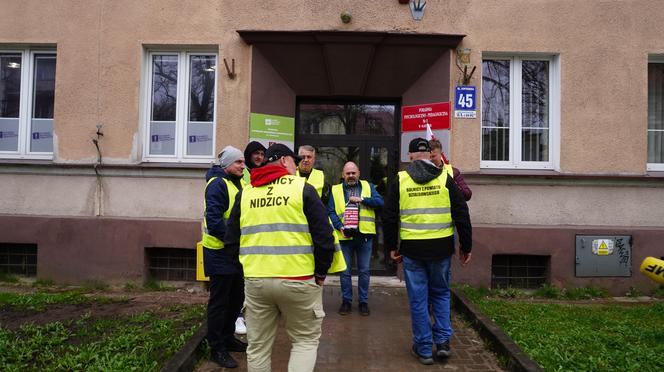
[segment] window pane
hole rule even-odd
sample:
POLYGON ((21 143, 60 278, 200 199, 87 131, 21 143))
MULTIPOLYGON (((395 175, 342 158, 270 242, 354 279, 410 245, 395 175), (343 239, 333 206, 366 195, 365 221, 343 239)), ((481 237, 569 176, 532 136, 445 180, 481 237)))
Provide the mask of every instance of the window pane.
POLYGON ((177 71, 178 57, 173 55, 153 55, 152 98, 152 121, 174 121, 176 118, 177 85, 178 73, 177 71))
POLYGON ((664 131, 656 130, 648 131, 648 163, 664 163, 664 131))
POLYGON ((549 128, 549 61, 522 61, 522 128, 549 128))
POLYGON ((664 64, 654 63, 648 64, 648 163, 664 163, 664 64))
POLYGON ((320 167, 324 171, 326 180, 329 184, 333 185, 341 182, 342 178, 342 170, 345 163, 349 161, 352 161, 359 165, 360 160, 359 156, 360 148, 355 146, 348 147, 317 147, 316 156, 317 162, 315 166, 316 168, 320 167))
POLYGON ((483 101, 482 110, 482 127, 509 127, 510 123, 510 61, 492 60, 483 60, 483 76, 482 95, 483 101))
POLYGON ((18 140, 19 120, 11 118, 4 118, 0 117, 0 151, 18 151, 18 140))
POLYGON ((213 121, 215 96, 214 98, 216 59, 216 56, 190 56, 190 63, 191 72, 190 77, 190 94, 189 121, 209 122, 213 121))
POLYGON ((394 135, 395 126, 394 119, 395 105, 346 105, 324 104, 300 104, 300 117, 299 134, 349 135, 347 134, 359 135, 379 135, 383 136, 394 135))
POLYGON ((33 108, 33 118, 52 119, 54 110, 55 73, 56 69, 56 57, 52 55, 36 55, 35 60, 34 89, 33 108))
POLYGON ((509 128, 482 128, 482 160, 495 161, 509 161, 509 128))
POLYGON ((664 130, 664 63, 650 63, 648 66, 648 129, 655 129, 664 130))
POLYGON ((510 93, 510 60, 483 60, 482 106, 482 160, 505 161, 509 160, 510 93))
POLYGON ((187 129, 187 155, 196 155, 213 156, 213 123, 207 123, 189 122, 187 129))
POLYGON ((19 114, 20 95, 21 75, 21 54, 0 54, 0 118, 18 118, 19 114))
POLYGON ((175 155, 175 130, 176 132, 175 122, 150 122, 150 155, 175 155))
POLYGON ((522 161, 542 161, 544 162, 549 160, 548 143, 549 145, 549 133, 548 129, 524 129, 522 132, 522 161))
POLYGON ((53 128, 54 104, 56 61, 55 55, 35 55, 35 62, 34 81, 33 104, 33 114, 31 122, 30 139, 30 152, 53 152, 53 144, 52 136, 53 128))
POLYGON ((53 141, 52 137, 53 127, 53 119, 33 119, 31 122, 31 129, 30 152, 53 152, 53 141))

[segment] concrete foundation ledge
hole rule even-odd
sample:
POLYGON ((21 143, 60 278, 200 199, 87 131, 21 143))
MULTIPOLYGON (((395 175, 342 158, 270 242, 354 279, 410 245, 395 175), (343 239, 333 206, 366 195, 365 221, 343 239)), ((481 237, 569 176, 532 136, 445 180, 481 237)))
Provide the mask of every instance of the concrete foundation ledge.
POLYGON ((466 298, 458 289, 452 289, 453 305, 457 311, 465 315, 470 322, 472 327, 476 329, 481 336, 486 340, 490 348, 500 355, 504 356, 508 361, 507 369, 510 371, 527 372, 544 371, 539 365, 531 359, 516 345, 512 339, 499 328, 493 321, 478 310, 471 301, 466 298))
POLYGON ((204 321, 199 328, 194 334, 175 355, 168 360, 166 364, 161 370, 161 372, 190 372, 194 370, 198 361, 202 355, 202 349, 203 342, 206 338, 207 334, 207 321, 204 321))

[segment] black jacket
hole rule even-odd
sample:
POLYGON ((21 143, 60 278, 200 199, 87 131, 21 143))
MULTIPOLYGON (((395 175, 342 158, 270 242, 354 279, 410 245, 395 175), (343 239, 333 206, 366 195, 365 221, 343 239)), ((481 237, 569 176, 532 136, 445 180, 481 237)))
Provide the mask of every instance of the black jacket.
MULTIPOLYGON (((223 179, 227 179, 233 183, 238 189, 241 189, 240 178, 234 177, 228 174, 218 166, 212 166, 206 175, 206 183, 213 177, 218 177, 207 186, 205 193, 205 200, 206 204, 205 215, 209 234, 223 241, 226 230, 226 220, 224 220, 223 215, 229 205, 229 198, 227 186, 223 179)), ((206 276, 213 275, 222 275, 242 273, 242 269, 236 251, 234 255, 225 248, 219 249, 209 249, 204 247, 204 270, 206 276)))
MULTIPOLYGON (((310 233, 312 237, 314 249, 315 275, 321 276, 325 276, 332 262, 335 249, 333 235, 333 230, 329 222, 326 210, 314 187, 306 183, 303 190, 303 203, 304 213, 307 219, 310 233)), ((240 217, 241 213, 240 202, 242 191, 240 191, 237 196, 235 204, 228 221, 226 228, 226 233, 224 241, 225 248, 236 255, 239 254, 239 245, 241 233, 240 226, 240 217)))
MULTIPOLYGON (((413 259, 428 260, 436 260, 445 258, 454 254, 454 235, 446 238, 418 240, 402 240, 399 249, 401 254, 413 259)), ((463 195, 451 177, 447 177, 446 186, 449 191, 451 207, 451 214, 459 236, 460 248, 465 252, 470 252, 472 248, 472 230, 468 207, 463 195)), ((388 189, 383 217, 384 238, 386 247, 391 250, 396 250, 398 246, 399 228, 400 217, 399 212, 399 177, 394 177, 388 189)), ((423 184, 441 175, 441 169, 436 167, 432 162, 421 160, 417 160, 408 165, 406 170, 416 183, 423 184)))

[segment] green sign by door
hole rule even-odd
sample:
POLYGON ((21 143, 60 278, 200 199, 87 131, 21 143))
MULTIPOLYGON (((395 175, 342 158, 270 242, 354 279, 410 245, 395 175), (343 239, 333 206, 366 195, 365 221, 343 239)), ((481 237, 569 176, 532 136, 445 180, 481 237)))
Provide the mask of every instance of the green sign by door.
POLYGON ((286 145, 292 149, 294 148, 294 130, 295 126, 294 122, 294 118, 282 116, 255 113, 251 113, 250 118, 250 140, 260 142, 267 147, 274 143, 281 143, 286 145))

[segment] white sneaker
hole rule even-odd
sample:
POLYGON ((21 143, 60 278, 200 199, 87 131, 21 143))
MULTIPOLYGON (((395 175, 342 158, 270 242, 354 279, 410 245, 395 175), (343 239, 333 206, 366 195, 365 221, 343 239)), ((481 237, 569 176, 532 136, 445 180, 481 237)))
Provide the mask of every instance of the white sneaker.
POLYGON ((235 334, 241 335, 245 335, 247 332, 246 326, 243 317, 239 317, 236 319, 235 326, 235 334))

